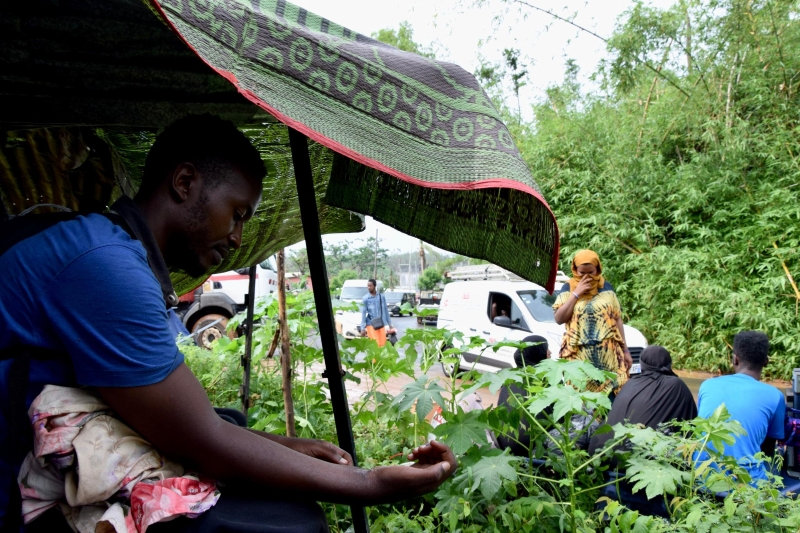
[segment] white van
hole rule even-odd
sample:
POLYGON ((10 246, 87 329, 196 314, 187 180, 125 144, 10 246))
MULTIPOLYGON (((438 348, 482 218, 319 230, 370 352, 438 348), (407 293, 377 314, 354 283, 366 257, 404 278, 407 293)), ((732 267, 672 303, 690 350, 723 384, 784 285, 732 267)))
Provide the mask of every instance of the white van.
MULTIPOLYGON (((553 357, 557 359, 565 326, 556 324, 552 307, 557 294, 550 295, 542 286, 526 281, 467 281, 453 282, 445 286, 440 306, 437 327, 461 332, 466 337, 480 336, 490 344, 506 340, 521 341, 529 335, 540 335, 546 339, 553 357), (492 316, 493 309, 497 316, 493 323, 492 316)), ((496 352, 490 348, 484 349, 482 353, 464 353, 460 365, 463 369, 472 368, 485 372, 496 372, 503 368, 515 367, 513 357, 516 350, 510 347, 502 347, 496 352)), ((631 373, 640 373, 639 356, 648 343, 639 330, 625 325, 625 337, 634 362, 631 373)), ((444 371, 449 374, 456 369, 443 363, 444 371)))
MULTIPOLYGON (((337 332, 346 338, 351 339, 360 336, 361 310, 357 311, 336 311, 335 324, 337 332)), ((340 304, 345 304, 356 303, 360 305, 364 297, 368 292, 367 284, 368 280, 364 279, 362 280, 349 280, 345 281, 342 288, 336 298, 340 304)), ((382 281, 376 280, 377 290, 379 293, 383 291, 383 285, 382 281)))

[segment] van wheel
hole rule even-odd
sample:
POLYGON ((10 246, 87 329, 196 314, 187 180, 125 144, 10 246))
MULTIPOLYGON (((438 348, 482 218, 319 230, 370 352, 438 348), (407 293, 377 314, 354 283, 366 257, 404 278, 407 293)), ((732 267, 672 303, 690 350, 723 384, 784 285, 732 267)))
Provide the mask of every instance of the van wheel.
POLYGON ((208 314, 196 321, 192 329, 193 334, 203 329, 195 338, 196 344, 202 348, 211 349, 215 340, 227 335, 226 329, 228 321, 227 317, 217 314, 208 314))
POLYGON ((459 359, 459 364, 449 363, 442 361, 441 363, 443 370, 444 374, 448 377, 452 377, 456 374, 461 372, 460 363, 459 359))
MULTIPOLYGON (((460 364, 461 360, 460 355, 457 363, 452 362, 448 363, 442 360, 441 352, 439 356, 444 374, 448 377, 452 377, 461 371, 460 364)), ((442 352, 453 347, 448 345, 442 348, 442 352)))

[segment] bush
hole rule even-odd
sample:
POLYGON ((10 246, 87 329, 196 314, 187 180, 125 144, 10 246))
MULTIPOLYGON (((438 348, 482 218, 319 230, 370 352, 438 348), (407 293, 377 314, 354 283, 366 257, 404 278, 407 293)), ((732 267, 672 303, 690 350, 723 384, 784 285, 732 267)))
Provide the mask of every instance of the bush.
MULTIPOLYGON (((601 418, 610 406, 608 396, 583 390, 588 380, 605 380, 605 374, 587 363, 546 360, 535 368, 509 369, 479 376, 471 372, 445 379, 426 374, 435 363, 454 363, 466 349, 473 353, 504 346, 525 347, 525 343, 500 343, 487 347, 481 338, 466 339, 457 333, 429 328, 409 331, 397 345, 379 348, 373 340, 360 338, 342 342, 341 358, 349 379, 365 382, 366 393, 354 403, 351 413, 358 457, 365 468, 406 462, 405 455, 432 435, 448 444, 459 457, 459 471, 434 493, 410 501, 368 508, 373 531, 495 532, 694 531, 741 531, 755 524, 757 531, 783 531, 800 527, 800 505, 779 494, 777 479, 752 488, 746 471, 730 459, 716 454, 742 427, 728 420, 723 407, 710 418, 681 423, 671 435, 632 426, 617 426, 608 447, 592 456, 575 444, 583 433, 570 432, 571 417, 590 409, 601 418), (600 497, 612 455, 617 455, 621 482, 632 482, 634 489, 667 504, 670 518, 645 516, 600 497), (511 394, 515 409, 491 407, 485 410, 465 412, 457 400, 484 386, 493 391, 513 383, 527 390, 528 400, 511 394), (531 444, 525 459, 491 447, 486 431, 516 439, 522 420, 530 426, 531 444), (414 378, 396 396, 387 392, 386 381, 401 374, 414 378), (426 415, 437 405, 445 422, 433 429, 426 415), (696 465, 691 457, 704 450, 710 454, 709 461, 696 465), (711 459, 733 473, 725 476, 710 468, 711 459), (714 492, 730 491, 724 501, 717 501, 714 492), (617 452, 615 445, 628 441, 627 451, 617 452), (534 467, 533 457, 546 461, 542 468, 534 467), (415 368, 419 358, 421 375, 415 368)), ((293 394, 299 435, 336 441, 326 384, 309 367, 322 361, 322 352, 313 347, 318 331, 313 316, 310 292, 288 297, 294 372, 293 394)), ((274 302, 257 303, 260 325, 255 331, 250 427, 283 434, 285 426, 278 361, 266 362, 263 357, 274 330, 274 302)), ((187 364, 194 370, 216 405, 235 406, 242 374, 238 364, 244 341, 221 338, 211 352, 183 346, 187 364)), ((325 504, 332 531, 345 532, 352 524, 347 506, 325 504)))

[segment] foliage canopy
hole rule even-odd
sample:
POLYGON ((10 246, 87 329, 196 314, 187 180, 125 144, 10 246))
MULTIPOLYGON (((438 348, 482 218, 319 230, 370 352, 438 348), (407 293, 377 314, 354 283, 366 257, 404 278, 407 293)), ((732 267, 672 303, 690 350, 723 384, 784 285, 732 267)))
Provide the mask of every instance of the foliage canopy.
POLYGON ((607 44, 609 55, 593 77, 601 89, 585 94, 577 84, 575 64, 570 62, 563 85, 549 88, 546 99, 534 106, 535 124, 516 127, 516 142, 558 218, 562 238, 561 267, 567 272, 573 252, 589 247, 601 254, 608 278, 615 285, 627 316, 651 341, 667 347, 680 367, 716 371, 728 369, 733 334, 744 329, 763 329, 770 337, 772 345, 770 375, 787 378, 800 362, 800 292, 792 278, 800 270, 800 147, 797 142, 800 80, 800 25, 796 1, 689 0, 662 11, 638 2, 624 15, 607 44))

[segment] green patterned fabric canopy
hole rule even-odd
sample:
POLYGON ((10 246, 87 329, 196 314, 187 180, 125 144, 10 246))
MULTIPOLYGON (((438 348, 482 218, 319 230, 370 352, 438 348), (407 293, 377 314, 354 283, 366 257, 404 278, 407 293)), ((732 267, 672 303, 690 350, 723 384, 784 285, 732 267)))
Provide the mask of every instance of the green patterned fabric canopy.
MULTIPOLYGON (((0 194, 5 209, 13 216, 36 204, 49 203, 82 212, 101 212, 122 193, 131 195, 136 191, 144 160, 154 138, 153 133, 79 128, 44 128, 28 130, 0 132, 0 194)), ((230 253, 221 265, 214 268, 213 272, 222 272, 258 263, 282 248, 304 240, 286 127, 276 121, 241 128, 258 149, 268 168, 268 174, 263 183, 262 201, 253 218, 244 225, 242 247, 230 253)), ((316 195, 322 233, 342 233, 362 231, 363 217, 348 211, 326 205, 324 199, 333 158, 332 151, 314 142, 309 147, 316 190, 303 192, 316 195)), ((176 292, 183 294, 197 287, 206 277, 195 278, 176 270, 171 276, 176 292)))
POLYGON ((407 53, 356 33, 283 0, 150 0, 163 19, 203 61, 234 85, 242 95, 286 124, 335 152, 325 199, 327 204, 373 216, 377 220, 450 251, 490 261, 552 289, 555 278, 559 245, 556 221, 529 172, 500 116, 474 77, 455 65, 407 53))

